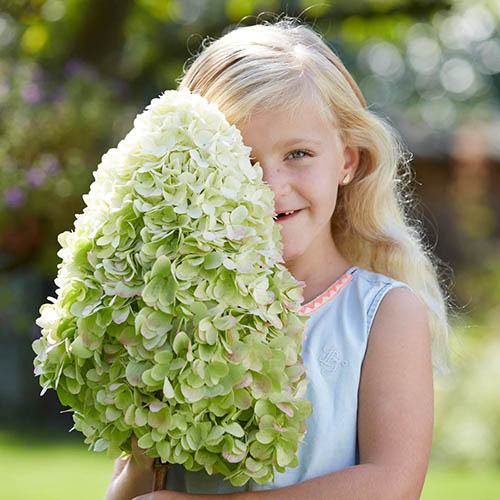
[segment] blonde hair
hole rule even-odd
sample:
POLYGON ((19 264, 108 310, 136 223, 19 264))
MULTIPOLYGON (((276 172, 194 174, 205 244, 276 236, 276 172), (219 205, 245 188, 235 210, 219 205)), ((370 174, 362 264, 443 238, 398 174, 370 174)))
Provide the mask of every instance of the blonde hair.
POLYGON ((409 223, 404 208, 408 200, 405 191, 409 169, 407 157, 396 132, 368 109, 359 88, 340 60, 311 28, 289 18, 283 18, 275 22, 237 28, 204 48, 186 72, 179 86, 200 94, 218 105, 231 123, 240 123, 256 109, 285 109, 293 111, 307 99, 337 128, 344 142, 360 149, 360 161, 352 182, 339 190, 337 205, 331 221, 332 235, 337 247, 344 257, 356 265, 394 278, 407 284, 427 306, 432 342, 433 365, 444 372, 448 365, 448 331, 447 306, 430 253, 424 248, 419 230, 409 223))

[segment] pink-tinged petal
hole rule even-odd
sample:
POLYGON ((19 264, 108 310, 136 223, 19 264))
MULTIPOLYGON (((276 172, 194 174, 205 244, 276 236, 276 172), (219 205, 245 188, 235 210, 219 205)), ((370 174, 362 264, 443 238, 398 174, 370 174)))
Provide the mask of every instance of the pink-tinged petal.
POLYGON ((276 406, 281 410, 287 415, 290 417, 292 417, 294 416, 294 412, 291 406, 285 403, 278 403, 276 406))
POLYGON ((223 450, 222 453, 223 457, 230 463, 237 463, 242 461, 245 456, 245 453, 238 455, 237 455, 233 453, 227 452, 223 450))
POLYGON ((123 385, 122 383, 114 383, 116 384, 112 384, 109 386, 109 390, 111 391, 114 391, 123 385))
POLYGON ((252 377, 250 373, 246 373, 242 381, 238 384, 233 386, 233 389, 239 389, 250 386, 252 382, 252 377))
POLYGON ((166 405, 166 404, 162 402, 154 402, 149 404, 149 407, 152 412, 158 412, 167 406, 166 405))
POLYGON ((285 428, 283 428, 277 425, 278 424, 273 424, 275 430, 279 431, 280 432, 286 432, 287 429, 285 428))

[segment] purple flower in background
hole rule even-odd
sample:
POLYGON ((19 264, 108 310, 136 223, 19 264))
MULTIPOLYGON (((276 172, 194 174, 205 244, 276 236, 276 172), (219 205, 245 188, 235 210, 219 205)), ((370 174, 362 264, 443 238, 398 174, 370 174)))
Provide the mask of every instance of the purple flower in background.
POLYGON ((32 168, 26 173, 28 185, 32 187, 37 187, 43 184, 46 178, 47 173, 40 168, 32 168))
POLYGON ((64 73, 67 78, 79 77, 83 77, 91 81, 95 81, 98 80, 98 74, 96 70, 92 67, 78 59, 70 59, 65 66, 64 73))
POLYGON ((32 82, 22 87, 21 94, 24 101, 30 104, 35 104, 40 102, 42 97, 41 92, 39 87, 36 83, 32 82))
POLYGON ((83 71, 83 64, 80 60, 76 59, 70 59, 65 65, 64 72, 65 76, 69 78, 74 76, 78 74, 82 71, 83 71))
POLYGON ((11 208, 19 208, 25 204, 26 200, 26 195, 24 191, 16 185, 12 187, 8 188, 4 191, 4 201, 5 205, 11 208))
POLYGON ((61 164, 55 156, 51 154, 44 154, 40 160, 41 168, 44 173, 48 175, 55 175, 61 168, 61 164))
POLYGON ((34 69, 32 75, 32 81, 35 82, 41 82, 45 81, 47 77, 47 73, 44 69, 37 65, 34 69))
POLYGON ((8 81, 6 80, 0 80, 0 102, 4 100, 8 97, 10 89, 10 86, 8 81))

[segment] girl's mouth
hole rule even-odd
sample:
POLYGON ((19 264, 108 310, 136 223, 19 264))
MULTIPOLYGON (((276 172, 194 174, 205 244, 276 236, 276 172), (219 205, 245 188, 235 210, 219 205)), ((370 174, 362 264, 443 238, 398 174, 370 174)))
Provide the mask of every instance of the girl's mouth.
POLYGON ((277 215, 276 220, 278 221, 282 221, 290 219, 297 215, 301 210, 302 209, 298 209, 298 210, 286 212, 282 213, 277 215))

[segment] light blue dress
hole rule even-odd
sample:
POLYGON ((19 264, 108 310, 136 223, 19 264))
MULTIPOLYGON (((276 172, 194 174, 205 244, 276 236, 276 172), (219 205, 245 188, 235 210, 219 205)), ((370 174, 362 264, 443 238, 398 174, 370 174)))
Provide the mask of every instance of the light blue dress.
POLYGON ((195 472, 187 471, 180 465, 169 466, 167 489, 184 492, 204 494, 217 494, 270 489, 294 484, 360 463, 357 436, 358 391, 362 365, 374 316, 384 296, 390 289, 407 285, 384 276, 353 266, 340 278, 318 297, 303 307, 302 312, 310 316, 307 325, 302 354, 309 382, 306 397, 311 401, 313 410, 307 422, 307 431, 304 442, 299 448, 299 466, 282 473, 276 473, 274 482, 263 485, 250 481, 244 486, 239 488, 234 487, 220 475, 210 476, 203 471, 195 472))

